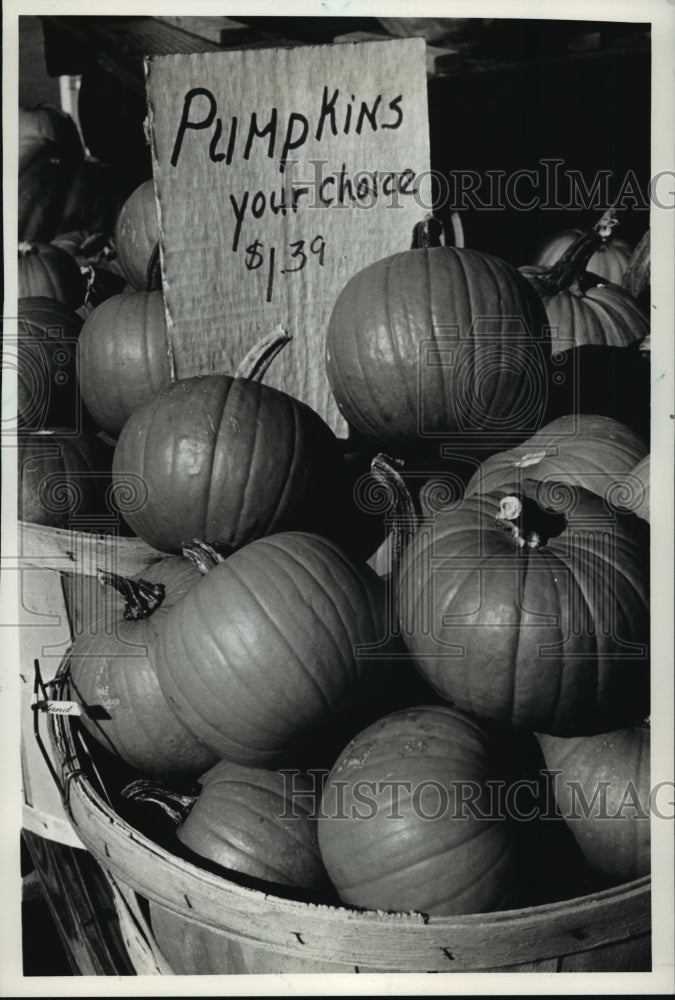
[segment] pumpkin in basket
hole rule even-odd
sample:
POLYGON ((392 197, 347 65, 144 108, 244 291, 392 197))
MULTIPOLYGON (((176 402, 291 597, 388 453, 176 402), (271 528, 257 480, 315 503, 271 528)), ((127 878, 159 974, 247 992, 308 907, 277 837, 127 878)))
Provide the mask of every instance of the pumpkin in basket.
POLYGON ((171 709, 161 691, 152 663, 151 651, 162 622, 182 596, 200 579, 200 572, 188 558, 178 556, 162 559, 145 570, 141 578, 127 579, 105 571, 99 578, 78 577, 71 602, 76 609, 79 626, 70 654, 70 679, 72 695, 83 706, 82 725, 107 750, 146 776, 171 780, 197 776, 214 763, 216 756, 196 740, 171 709))
POLYGON ((399 613, 406 644, 431 686, 460 708, 486 718, 560 736, 589 735, 626 726, 648 714, 650 681, 649 660, 649 527, 632 514, 622 514, 581 487, 521 480, 492 493, 470 496, 420 528, 402 557, 399 592, 399 613))
POLYGON ((20 429, 37 430, 52 426, 69 426, 75 430, 80 420, 77 378, 77 342, 83 322, 72 308, 53 298, 38 296, 18 299, 17 383, 17 418, 20 429))
POLYGON ((339 499, 343 489, 344 469, 342 452, 334 433, 315 411, 290 395, 258 382, 274 354, 291 338, 283 331, 271 335, 242 362, 237 375, 209 375, 177 380, 164 387, 133 411, 119 435, 113 467, 115 481, 122 485, 129 476, 145 484, 146 499, 125 517, 133 531, 149 544, 165 552, 177 552, 194 538, 228 549, 236 549, 254 539, 281 530, 313 530, 328 534, 339 526, 339 499))
POLYGON ((554 790, 557 806, 591 867, 605 876, 615 885, 642 877, 650 872, 650 727, 645 723, 628 728, 599 735, 565 739, 543 734, 537 734, 547 767, 554 775, 554 790))
POLYGON ((80 387, 84 401, 99 426, 115 438, 133 410, 145 402, 157 391, 170 382, 172 373, 162 291, 156 291, 114 295, 98 305, 85 320, 78 346, 80 387))
POLYGON ((78 518, 88 521, 91 528, 97 516, 104 519, 111 517, 105 501, 106 491, 111 482, 111 449, 92 435, 62 428, 20 433, 18 437, 18 511, 20 520, 56 528, 72 528, 78 518))
POLYGON ((122 794, 127 799, 144 802, 156 802, 175 820, 177 839, 194 854, 220 868, 246 875, 273 885, 306 889, 323 887, 328 881, 318 848, 316 821, 320 790, 310 776, 294 770, 286 772, 245 766, 224 760, 217 763, 199 778, 200 789, 197 796, 177 794, 167 787, 140 780, 126 787, 122 794))
POLYGON ((21 242, 18 249, 18 285, 20 298, 39 297, 52 298, 74 309, 80 308, 84 299, 84 285, 79 268, 71 256, 60 248, 49 244, 30 242, 21 242))
POLYGON ((422 706, 388 715, 363 731, 347 745, 326 779, 319 816, 319 845, 324 865, 342 901, 376 910, 419 911, 434 915, 483 912, 507 907, 513 900, 514 885, 513 848, 505 822, 495 819, 486 782, 492 777, 488 736, 476 720, 450 707, 422 706), (471 808, 465 807, 469 793, 471 808))
POLYGON ((538 298, 516 269, 499 259, 473 250, 431 246, 398 253, 365 267, 349 280, 334 304, 327 335, 326 359, 328 380, 340 411, 356 432, 375 445, 397 453, 414 452, 443 436, 480 450, 494 445, 494 438, 504 443, 540 426, 546 394, 546 359, 550 351, 546 338, 546 317, 538 298))
POLYGON ((557 354, 575 346, 600 345, 623 347, 644 339, 649 333, 649 321, 635 299, 619 285, 586 270, 589 257, 610 238, 614 222, 613 210, 609 210, 592 229, 580 236, 555 263, 549 266, 527 266, 520 269, 542 298, 551 328, 551 347, 557 354))
POLYGON ((223 757, 244 764, 265 766, 282 758, 287 748, 304 732, 338 708, 362 675, 360 650, 368 646, 372 654, 386 641, 384 584, 368 566, 350 559, 333 543, 316 535, 291 532, 264 537, 241 548, 213 567, 181 600, 164 621, 152 653, 159 681, 167 700, 196 737, 223 757))

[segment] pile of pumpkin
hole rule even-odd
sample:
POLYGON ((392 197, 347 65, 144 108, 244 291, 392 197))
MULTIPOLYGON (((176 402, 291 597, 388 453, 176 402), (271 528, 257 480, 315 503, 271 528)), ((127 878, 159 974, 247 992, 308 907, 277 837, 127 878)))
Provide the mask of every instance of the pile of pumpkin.
POLYGON ((290 339, 283 329, 272 331, 233 373, 175 379, 167 347, 153 185, 148 179, 121 206, 112 232, 54 235, 19 249, 19 389, 21 517, 58 527, 81 527, 121 511, 128 530, 158 551, 141 580, 104 573, 70 583, 78 628, 69 659, 70 692, 83 705, 82 725, 119 783, 118 809, 147 829, 158 801, 173 817, 161 836, 196 862, 282 891, 369 908, 446 914, 489 911, 532 901, 522 889, 522 856, 533 826, 495 808, 490 796, 501 779, 506 790, 549 767, 562 817, 600 794, 611 820, 591 815, 564 823, 565 843, 590 886, 621 883, 649 871, 649 404, 645 267, 614 234, 611 211, 587 233, 566 233, 534 266, 521 269, 476 250, 430 245, 423 227, 413 248, 374 263, 353 276, 335 302, 327 333, 326 372, 351 436, 341 442, 313 409, 262 381, 266 368, 290 339), (63 503, 44 506, 46 481, 75 484, 63 503))

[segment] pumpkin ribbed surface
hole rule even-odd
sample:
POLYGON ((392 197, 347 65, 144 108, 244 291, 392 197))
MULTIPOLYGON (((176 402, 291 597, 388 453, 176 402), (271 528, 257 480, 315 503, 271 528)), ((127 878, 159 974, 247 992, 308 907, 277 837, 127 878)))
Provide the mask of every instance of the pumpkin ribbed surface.
POLYGON ((288 774, 221 761, 200 778, 202 789, 187 817, 177 829, 178 839, 196 853, 224 867, 276 884, 309 888, 322 885, 327 879, 318 848, 313 781, 299 773, 288 774))
POLYGON ((556 773, 554 786, 557 805, 589 864, 612 880, 616 885, 650 874, 650 730, 648 726, 636 726, 596 736, 563 739, 542 734, 538 736, 547 767, 556 773))
POLYGON ((381 641, 385 636, 383 582, 367 567, 352 561, 327 539, 300 533, 284 533, 261 539, 241 549, 217 565, 189 591, 164 622, 155 649, 156 668, 162 689, 179 716, 200 740, 224 757, 247 765, 271 763, 295 736, 333 710, 361 673, 355 655, 360 646, 381 641))
POLYGON ((136 188, 122 206, 115 227, 115 243, 120 267, 127 281, 137 290, 146 289, 147 269, 150 258, 159 240, 159 230, 153 180, 149 179, 136 188))
POLYGON ((133 491, 140 479, 147 494, 141 497, 133 510, 124 511, 126 520, 139 537, 162 551, 176 552, 196 538, 206 542, 236 548, 266 534, 288 529, 329 530, 344 462, 336 438, 322 419, 309 407, 285 393, 254 381, 216 375, 180 380, 159 391, 132 413, 120 434, 112 467, 117 484, 129 483, 133 491))
POLYGON ((18 438, 18 508, 20 520, 57 528, 72 528, 73 518, 96 514, 104 516, 109 513, 104 502, 105 489, 110 483, 110 460, 109 449, 95 438, 84 433, 76 433, 67 429, 54 429, 20 434, 18 438))
POLYGON ((509 721, 518 726, 559 735, 591 734, 619 728, 649 714, 649 548, 647 527, 632 515, 620 515, 585 490, 553 483, 538 484, 524 481, 487 495, 469 497, 458 507, 437 514, 432 524, 420 530, 405 552, 401 570, 399 609, 404 639, 424 675, 436 690, 456 705, 479 716, 509 721), (511 533, 496 523, 502 498, 520 491, 521 496, 537 498, 537 507, 555 510, 564 524, 538 548, 518 547, 511 533))
POLYGON ((83 399, 96 422, 109 433, 115 435, 120 431, 132 411, 171 380, 171 366, 162 291, 115 295, 99 305, 85 320, 79 343, 79 378, 83 399))
POLYGON ((419 911, 431 914, 471 913, 499 909, 509 904, 513 888, 512 857, 509 833, 504 822, 493 819, 485 782, 491 777, 487 736, 478 723, 455 709, 425 706, 401 711, 377 721, 348 744, 326 779, 319 819, 319 844, 325 867, 343 902, 378 910, 419 911), (461 807, 462 795, 472 788, 472 810, 461 807))
POLYGON ((172 711, 162 693, 151 660, 150 651, 162 622, 176 602, 201 578, 199 572, 188 560, 181 557, 166 557, 143 572, 143 579, 165 587, 164 602, 148 617, 137 622, 124 619, 125 600, 112 586, 104 586, 93 578, 80 577, 77 584, 76 597, 83 626, 73 645, 70 656, 71 691, 74 697, 90 711, 82 715, 82 724, 101 745, 147 776, 172 780, 198 775, 214 763, 216 755, 198 742, 172 711))
POLYGON ((79 268, 73 259, 64 250, 48 244, 32 242, 19 244, 18 269, 19 298, 44 297, 55 299, 67 306, 76 309, 82 304, 84 297, 84 288, 79 268))
POLYGON ((83 321, 71 308, 52 298, 38 296, 19 299, 18 303, 17 388, 17 413, 19 425, 30 430, 39 430, 45 427, 76 425, 78 413, 77 398, 77 343, 83 321))
POLYGON ((361 434, 382 447, 421 443, 425 434, 507 435, 540 426, 545 390, 544 357, 549 351, 545 338, 546 318, 539 299, 514 268, 497 258, 471 250, 441 247, 403 252, 374 263, 355 275, 339 295, 331 316, 327 338, 327 374, 342 416, 361 434))
POLYGON ((563 416, 546 425, 526 442, 510 450, 490 457, 484 461, 466 486, 465 495, 493 492, 503 484, 512 482, 518 469, 523 477, 541 482, 553 481, 573 486, 580 486, 601 497, 608 496, 608 491, 614 488, 615 477, 632 472, 635 466, 648 452, 647 446, 638 434, 611 418, 600 415, 575 414, 563 416))

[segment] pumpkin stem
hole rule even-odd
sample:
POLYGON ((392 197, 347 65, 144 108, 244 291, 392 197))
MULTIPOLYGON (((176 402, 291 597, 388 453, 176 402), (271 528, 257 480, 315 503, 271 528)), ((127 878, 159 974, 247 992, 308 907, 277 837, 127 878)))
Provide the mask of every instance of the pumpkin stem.
POLYGON ((371 464, 371 475, 391 495, 392 527, 392 566, 398 566, 408 542, 413 538, 419 527, 419 518, 411 495, 399 470, 403 466, 403 462, 380 453, 373 458, 371 464))
POLYGON ((646 289, 650 281, 650 230, 648 229, 634 250, 622 279, 622 287, 636 298, 646 289))
POLYGON ((198 539, 194 539, 191 543, 183 547, 182 552, 185 558, 189 559, 192 564, 196 567, 202 576, 204 576, 217 565, 225 561, 227 557, 234 550, 230 549, 226 554, 220 551, 226 547, 222 545, 217 548, 206 543, 198 539))
POLYGON ((411 249, 417 249, 444 246, 445 242, 444 228, 442 222, 429 213, 424 219, 414 225, 412 236, 411 249))
POLYGON ((159 806, 172 820, 177 825, 184 821, 195 803, 197 795, 188 795, 177 792, 169 786, 162 782, 149 779, 137 779, 125 787, 121 793, 124 798, 145 803, 153 803, 159 806))
POLYGON ((518 548, 537 549, 545 545, 551 537, 558 535, 565 528, 566 520, 564 515, 546 509, 530 498, 519 494, 510 494, 501 498, 498 512, 495 516, 495 524, 512 534, 513 539, 518 548))
POLYGON ((19 257, 22 257, 38 253, 38 247, 33 243, 26 241, 21 241, 18 246, 18 253, 19 257))
POLYGON ((124 619, 128 621, 139 621, 148 617, 161 606, 165 596, 165 588, 163 584, 154 584, 141 579, 130 579, 108 571, 99 570, 97 574, 99 581, 104 585, 111 586, 124 597, 125 601, 124 619))
POLYGON ((252 381, 261 382, 275 357, 286 345, 293 338, 282 324, 278 324, 273 331, 261 339, 254 347, 249 350, 237 367, 234 377, 252 381))
POLYGON ((162 289, 162 279, 160 249, 158 242, 154 247, 149 259, 146 271, 146 292, 154 291, 162 289))
POLYGON ((543 269, 543 273, 531 273, 528 269, 528 276, 542 296, 553 296, 572 286, 582 275, 591 256, 611 237, 614 227, 618 224, 615 208, 610 207, 592 228, 582 234, 562 255, 551 267, 543 269))

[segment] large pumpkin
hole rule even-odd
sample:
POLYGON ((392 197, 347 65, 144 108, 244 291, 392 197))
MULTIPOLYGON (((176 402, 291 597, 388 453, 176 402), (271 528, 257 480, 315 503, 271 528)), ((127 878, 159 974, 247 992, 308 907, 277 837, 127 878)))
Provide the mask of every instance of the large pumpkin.
POLYGON ((167 552, 176 552, 195 538, 232 549, 267 534, 288 529, 315 530, 329 534, 340 518, 336 505, 344 473, 342 455, 335 435, 314 410, 289 395, 252 379, 210 374, 176 381, 161 389, 133 411, 119 435, 113 466, 116 483, 143 482, 144 498, 125 517, 134 532, 152 546, 167 552))
POLYGON ((84 285, 79 268, 70 255, 60 248, 48 244, 23 242, 19 244, 18 255, 18 286, 20 298, 39 297, 53 298, 75 310, 82 305, 84 297, 84 285))
POLYGON ((19 240, 47 241, 58 232, 64 199, 83 158, 84 153, 76 125, 71 117, 58 109, 47 106, 19 110, 18 236, 19 240))
POLYGON ((432 442, 437 450, 439 435, 464 447, 484 448, 518 439, 540 426, 546 394, 546 316, 536 295, 515 269, 500 259, 472 250, 442 246, 400 252, 366 267, 350 279, 338 297, 331 315, 327 337, 327 371, 332 391, 343 416, 356 431, 377 446, 396 451, 415 449, 432 442))
POLYGON ((167 557, 150 566, 142 575, 142 579, 128 580, 110 576, 105 584, 93 578, 79 578, 74 597, 81 625, 70 652, 71 695, 85 708, 81 724, 104 748, 147 776, 177 781, 187 776, 196 777, 215 762, 217 756, 197 741, 172 711, 162 693, 152 664, 151 651, 162 621, 181 597, 201 578, 198 570, 187 558, 167 557))
POLYGON ((72 308, 52 298, 38 296, 18 300, 17 384, 17 415, 20 428, 36 430, 51 426, 69 426, 74 430, 79 424, 80 412, 77 376, 77 342, 83 322, 72 308))
POLYGON ((558 808, 578 843, 589 865, 617 884, 642 877, 650 872, 650 730, 647 724, 595 736, 565 739, 542 734, 538 736, 547 767, 554 775, 554 792, 558 808))
POLYGON ((96 516, 108 521, 111 513, 105 502, 106 491, 111 481, 110 469, 111 449, 94 437, 84 433, 76 433, 67 429, 56 429, 20 433, 18 437, 18 509, 21 520, 57 528, 74 527, 80 517, 92 528, 96 516))
POLYGON ((113 295, 96 307, 85 320, 79 342, 79 383, 84 401, 99 426, 115 437, 132 412, 158 390, 170 382, 172 374, 162 291, 113 295))
POLYGON ((223 757, 240 763, 263 766, 275 761, 300 734, 333 711, 360 677, 360 648, 381 643, 385 637, 384 586, 371 569, 348 558, 329 540, 302 533, 283 533, 260 539, 240 549, 214 568, 188 592, 164 622, 155 647, 155 664, 162 690, 177 713, 199 739, 223 757))
POLYGON ((649 714, 649 544, 647 526, 633 515, 622 515, 583 488, 522 480, 491 494, 471 496, 436 515, 409 543, 401 564, 399 609, 404 639, 429 684, 460 708, 482 717, 503 720, 520 727, 563 736, 592 734, 622 727, 649 714))
POLYGON ((503 820, 495 819, 486 782, 493 776, 488 737, 477 721, 453 708, 422 706, 395 713, 375 722, 347 745, 326 779, 319 817, 319 844, 324 865, 342 901, 356 906, 385 911, 419 911, 433 915, 483 912, 503 908, 513 902, 514 862, 509 830, 503 820), (461 805, 468 789, 472 799, 471 809, 461 805))
POLYGON ((159 240, 159 230, 153 180, 149 179, 138 186, 122 205, 115 227, 115 241, 119 265, 128 282, 138 291, 147 288, 147 278, 148 266, 155 251, 159 240))
POLYGON ((539 482, 558 482, 573 486, 580 486, 601 497, 606 497, 613 488, 616 477, 630 473, 648 452, 647 446, 638 434, 611 418, 599 415, 577 414, 561 417, 544 426, 526 442, 512 449, 490 457, 483 462, 465 488, 467 497, 476 493, 491 493, 506 483, 512 483, 517 475, 539 482))

